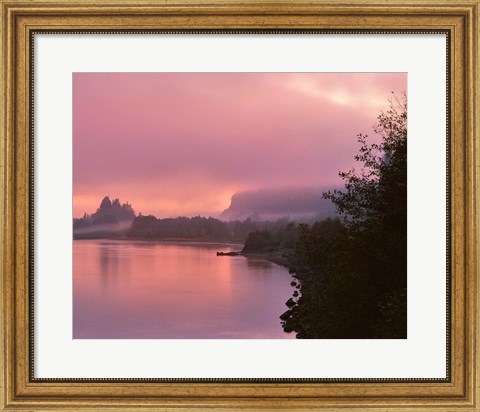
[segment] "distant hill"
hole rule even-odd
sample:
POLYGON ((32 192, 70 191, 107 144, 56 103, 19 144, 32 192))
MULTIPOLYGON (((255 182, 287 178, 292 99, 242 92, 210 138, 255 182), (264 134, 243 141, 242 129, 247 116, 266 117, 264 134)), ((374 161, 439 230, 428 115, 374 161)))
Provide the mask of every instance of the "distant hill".
POLYGON ((232 196, 230 206, 219 215, 219 218, 226 221, 251 219, 256 221, 275 220, 283 217, 287 217, 293 220, 301 220, 322 219, 335 216, 335 209, 330 200, 322 199, 323 192, 331 188, 313 188, 281 188, 239 192, 232 196))
POLYGON ((101 202, 99 207, 96 212, 91 215, 85 214, 83 218, 73 220, 73 232, 74 238, 85 238, 96 237, 115 234, 122 235, 130 228, 135 217, 135 213, 132 207, 128 202, 121 204, 119 199, 110 200, 109 196, 105 196, 101 202))

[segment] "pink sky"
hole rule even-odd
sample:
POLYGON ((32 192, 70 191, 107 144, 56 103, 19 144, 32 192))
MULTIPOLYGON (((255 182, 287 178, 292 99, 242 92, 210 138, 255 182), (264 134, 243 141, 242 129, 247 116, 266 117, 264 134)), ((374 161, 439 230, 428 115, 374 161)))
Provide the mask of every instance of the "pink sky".
POLYGON ((374 73, 351 74, 299 73, 74 73, 73 78, 73 119, 74 217, 95 212, 105 194, 131 203, 136 211, 161 217, 184 215, 216 215, 229 206, 231 195, 240 190, 296 186, 316 186, 323 187, 340 184, 337 171, 350 169, 354 165, 353 156, 358 152, 357 133, 373 134, 372 127, 379 113, 387 108, 392 91, 399 94, 407 90, 407 75, 403 73, 386 74, 374 73))

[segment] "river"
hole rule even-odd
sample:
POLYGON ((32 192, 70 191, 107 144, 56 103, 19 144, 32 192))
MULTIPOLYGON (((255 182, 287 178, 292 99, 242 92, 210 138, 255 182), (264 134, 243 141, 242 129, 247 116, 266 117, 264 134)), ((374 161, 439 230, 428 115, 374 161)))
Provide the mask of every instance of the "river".
POLYGON ((73 290, 73 339, 190 339, 295 338, 294 333, 286 334, 282 329, 279 317, 287 308, 284 303, 292 296, 291 277, 287 269, 259 257, 229 256, 216 256, 217 251, 236 251, 241 249, 241 245, 233 245, 193 242, 138 241, 111 240, 75 240, 73 244, 74 285, 73 290))

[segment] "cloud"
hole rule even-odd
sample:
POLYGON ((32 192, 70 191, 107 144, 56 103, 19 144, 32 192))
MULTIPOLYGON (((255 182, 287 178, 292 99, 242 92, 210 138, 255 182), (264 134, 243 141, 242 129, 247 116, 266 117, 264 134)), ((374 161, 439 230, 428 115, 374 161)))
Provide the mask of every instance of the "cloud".
POLYGON ((355 136, 359 133, 370 133, 380 110, 387 108, 390 91, 403 92, 406 88, 406 74, 238 73, 75 73, 73 82, 74 114, 74 216, 94 211, 105 194, 133 203, 135 210, 162 216, 205 214, 215 214, 228 207, 230 196, 237 191, 267 187, 294 186, 328 186, 339 182, 337 172, 351 167, 358 146, 355 136))

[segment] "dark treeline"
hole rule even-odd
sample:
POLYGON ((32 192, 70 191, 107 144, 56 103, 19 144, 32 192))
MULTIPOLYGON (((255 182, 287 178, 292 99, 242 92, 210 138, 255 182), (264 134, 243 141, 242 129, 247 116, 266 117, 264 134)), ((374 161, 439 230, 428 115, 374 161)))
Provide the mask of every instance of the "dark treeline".
MULTIPOLYGON (((158 218, 152 215, 144 215, 140 214, 136 217, 132 206, 128 203, 121 204, 118 198, 111 201, 109 197, 105 196, 96 212, 90 215, 86 214, 81 218, 73 219, 73 231, 75 239, 120 239, 124 238, 144 240, 178 240, 244 243, 249 235, 254 239, 257 233, 263 233, 277 237, 287 236, 290 240, 290 246, 293 247, 294 239, 292 228, 296 230, 297 224, 286 217, 270 221, 257 221, 250 218, 243 220, 225 221, 210 217, 198 216, 192 217, 158 218)), ((263 253, 264 249, 254 252, 263 253)), ((280 246, 278 242, 271 245, 280 246)))
POLYGON ((329 219, 309 225, 299 224, 297 241, 288 263, 298 281, 299 297, 288 302, 290 309, 281 316, 286 331, 296 331, 299 338, 406 338, 407 328, 407 159, 406 99, 401 102, 395 100, 390 109, 378 117, 378 124, 374 130, 382 139, 380 143, 367 144, 367 135, 358 135, 361 148, 355 159, 363 165, 360 173, 353 170, 339 173, 345 183, 345 190, 325 193, 325 197, 333 201, 341 219, 329 219))
POLYGON ((261 230, 257 230, 249 233, 246 239, 242 252, 245 255, 250 255, 261 254, 271 261, 278 264, 291 268, 296 244, 298 236, 298 223, 285 220, 279 222, 271 228, 266 227, 261 230))
POLYGON ((260 222, 249 219, 242 221, 231 221, 227 222, 211 217, 186 217, 166 218, 158 219, 154 216, 144 216, 140 215, 134 220, 130 229, 126 233, 126 237, 134 239, 150 239, 154 240, 171 239, 232 242, 244 243, 250 233, 255 233, 258 231, 264 231, 268 233, 282 233, 286 231, 287 226, 294 224, 286 218, 279 219, 275 221, 264 221, 260 222))

